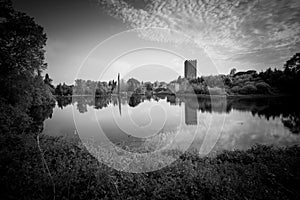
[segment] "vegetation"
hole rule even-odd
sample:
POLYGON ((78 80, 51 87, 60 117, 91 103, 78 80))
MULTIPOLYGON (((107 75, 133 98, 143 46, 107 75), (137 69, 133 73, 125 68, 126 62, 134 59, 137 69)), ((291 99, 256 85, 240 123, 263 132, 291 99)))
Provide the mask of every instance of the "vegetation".
POLYGON ((76 80, 75 81, 74 91, 74 95, 90 95, 105 96, 112 93, 116 88, 117 83, 113 80, 108 82, 109 83, 102 81, 95 81, 87 80, 87 81, 80 79, 78 79, 76 80))
MULTIPOLYGON (((300 147, 278 148, 258 146, 246 151, 225 152, 210 158, 201 158, 198 154, 189 152, 182 154, 174 164, 155 172, 136 174, 120 172, 103 165, 90 155, 77 137, 70 141, 65 139, 39 135, 43 128, 43 121, 52 115, 54 102, 53 94, 62 95, 70 95, 74 91, 78 94, 94 94, 105 95, 111 93, 115 90, 116 82, 98 82, 77 80, 74 87, 63 84, 53 87, 51 78, 46 74, 44 78, 41 73, 47 68, 44 59, 44 48, 46 41, 46 36, 40 26, 35 23, 33 19, 24 14, 14 10, 10 0, 0 0, 0 90, 1 94, 0 101, 0 183, 2 199, 55 199, 100 199, 237 199, 299 199, 300 173, 299 169, 300 147)), ((207 87, 221 84, 220 80, 224 78, 229 91, 234 87, 246 87, 241 89, 237 88, 237 93, 244 93, 257 91, 272 92, 276 89, 282 92, 283 85, 277 86, 274 81, 280 78, 277 74, 283 73, 285 78, 280 83, 291 86, 299 80, 298 55, 287 63, 283 72, 268 70, 262 74, 250 73, 226 76, 219 76, 215 81, 213 77, 191 80, 192 89, 197 86, 197 93, 205 93, 207 87), (247 79, 248 83, 244 84, 247 79)), ((92 98, 93 105, 100 109, 108 105, 109 100, 92 98)), ((78 109, 85 113, 86 105, 91 103, 78 96, 78 109)), ((147 83, 146 87, 148 91, 157 87, 166 88, 166 83, 152 84, 147 83)), ((291 116, 295 121, 286 122, 292 129, 294 123, 299 124, 299 119, 291 116)), ((180 79, 180 86, 185 87, 190 80, 180 79)), ((61 108, 72 101, 69 97, 65 102, 58 103, 61 108)), ((131 105, 136 106, 142 99, 131 99, 131 105)), ((181 154, 181 152, 166 152, 170 156, 181 154)), ((136 80, 132 85, 129 81, 129 88, 136 87, 136 80)), ((126 88, 122 81, 122 90, 126 88)), ((168 97, 168 101, 173 101, 172 97, 168 97)))
MULTIPOLYGON (((203 76, 197 79, 189 80, 189 82, 193 89, 196 94, 200 93, 203 94, 215 94, 210 92, 213 90, 208 90, 205 88, 220 88, 225 90, 227 94, 232 95, 240 94, 241 95, 251 95, 253 94, 268 95, 285 94, 296 95, 296 91, 300 90, 299 89, 300 72, 300 53, 298 53, 288 60, 284 66, 283 70, 273 69, 269 68, 265 71, 258 73, 254 70, 250 70, 243 72, 236 72, 236 68, 232 69, 228 75, 203 76), (199 93, 199 87, 201 88, 199 93)), ((177 79, 177 83, 182 84, 182 80, 177 79)))
POLYGON ((64 82, 63 84, 59 84, 56 86, 54 94, 60 96, 72 96, 73 94, 73 90, 74 86, 72 85, 66 85, 64 82))
POLYGON ((296 95, 296 93, 299 89, 300 73, 299 74, 300 64, 300 53, 297 53, 287 61, 284 66, 283 70, 273 69, 269 68, 265 71, 258 73, 254 70, 250 70, 245 72, 237 72, 236 74, 236 69, 232 69, 229 75, 212 76, 204 78, 210 87, 217 87, 224 88, 228 94, 265 94, 269 95, 280 94, 287 94, 296 95))
POLYGON ((41 106, 45 111, 47 107, 52 107, 55 102, 48 84, 45 85, 41 72, 46 69, 46 64, 44 61, 44 48, 46 41, 46 36, 43 32, 43 28, 35 23, 33 19, 25 14, 14 10, 10 1, 6 0, 0 0, 0 44, 1 48, 0 55, 0 91, 1 95, 0 100, 1 119, 0 132, 8 134, 12 132, 19 133, 26 130, 29 126, 34 117, 30 114, 41 106))
MULTIPOLYGON (((217 75, 203 76, 192 79, 187 79, 180 76, 175 80, 174 80, 169 83, 155 81, 154 83, 148 82, 143 83, 131 77, 127 82, 121 79, 120 88, 120 92, 129 92, 137 94, 145 93, 149 94, 158 93, 175 94, 173 93, 182 94, 188 94, 219 95, 269 95, 277 95, 281 94, 288 95, 295 95, 299 89, 300 72, 299 74, 300 53, 296 53, 292 58, 287 61, 282 70, 268 68, 267 70, 258 73, 254 70, 250 70, 243 72, 236 72, 235 68, 232 69, 228 75, 217 75)), ((98 82, 89 80, 87 81, 79 79, 75 81, 75 85, 74 89, 75 94, 86 95, 104 96, 112 93, 116 93, 117 82, 113 80, 108 82, 98 82)), ((56 95, 69 95, 74 86, 58 85, 55 91, 56 95), (59 92, 61 91, 67 91, 65 92, 59 92)))
MULTIPOLYGON (((1 148, 0 157, 1 180, 0 185, 2 189, 2 198, 7 199, 53 199, 54 194, 57 199, 189 199, 299 199, 300 195, 299 189, 300 179, 299 175, 300 153, 300 147, 278 148, 258 146, 246 151, 224 152, 214 157, 201 158, 199 155, 189 152, 182 154, 176 162, 161 170, 147 173, 135 174, 120 172, 101 164, 88 153, 83 145, 75 138, 72 143, 60 138, 55 138, 44 136, 40 139, 40 146, 44 154, 44 158, 50 173, 50 175, 43 161, 34 137, 23 137, 19 135, 0 139, 7 145, 1 148), (17 144, 23 151, 15 148, 17 144)), ((168 156, 175 156, 181 152, 169 152, 168 156)))
POLYGON ((291 98, 287 97, 272 97, 268 98, 241 96, 243 97, 233 97, 223 98, 222 96, 209 98, 209 96, 205 97, 185 96, 179 96, 163 94, 156 94, 149 96, 132 94, 127 96, 111 96, 97 97, 89 96, 57 97, 57 103, 58 107, 63 108, 70 104, 75 103, 77 109, 80 113, 84 113, 88 111, 88 107, 92 107, 95 109, 101 109, 106 108, 109 104, 116 105, 127 105, 134 107, 145 101, 149 101, 153 100, 158 101, 162 99, 166 99, 166 101, 172 105, 180 105, 183 103, 191 109, 194 110, 198 110, 202 112, 207 112, 228 113, 233 110, 250 112, 254 116, 262 117, 267 119, 274 118, 278 118, 282 121, 283 125, 289 129, 291 133, 298 134, 300 133, 300 115, 299 98, 295 97, 291 98))

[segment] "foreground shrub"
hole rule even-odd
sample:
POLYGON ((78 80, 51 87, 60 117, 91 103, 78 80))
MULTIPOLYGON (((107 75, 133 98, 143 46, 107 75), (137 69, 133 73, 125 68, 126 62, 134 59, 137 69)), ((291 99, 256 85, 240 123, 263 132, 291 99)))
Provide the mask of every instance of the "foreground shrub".
MULTIPOLYGON (((300 160, 300 147, 278 148, 263 146, 256 146, 247 151, 226 151, 214 157, 208 157, 202 158, 197 154, 189 152, 182 154, 178 160, 169 166, 154 172, 136 174, 120 172, 100 163, 88 153, 79 140, 67 141, 62 138, 55 138, 44 136, 40 139, 40 146, 44 154, 44 158, 51 174, 50 177, 34 137, 19 135, 19 136, 0 137, 1 149, 0 153, 1 187, 5 189, 1 196, 5 199, 53 199, 54 193, 53 188, 55 187, 55 199, 281 199, 299 199, 300 172, 299 168, 300 160)), ((171 156, 180 153, 169 152, 171 156)))

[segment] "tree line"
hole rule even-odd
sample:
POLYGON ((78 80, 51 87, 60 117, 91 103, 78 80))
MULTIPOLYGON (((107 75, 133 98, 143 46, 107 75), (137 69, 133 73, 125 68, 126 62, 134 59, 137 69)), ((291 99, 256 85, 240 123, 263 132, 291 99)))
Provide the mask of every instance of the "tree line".
MULTIPOLYGON (((300 53, 297 53, 284 64, 283 70, 269 68, 264 71, 258 72, 254 70, 242 71, 238 72, 234 67, 227 76, 223 74, 217 75, 203 76, 192 79, 184 78, 180 76, 175 80, 168 83, 156 81, 152 83, 140 81, 134 78, 131 78, 126 81, 121 78, 120 85, 120 92, 131 92, 139 94, 146 94, 159 93, 180 94, 191 93, 209 95, 221 94, 236 95, 250 95, 255 94, 266 95, 289 94, 295 95, 299 88, 300 72, 299 74, 300 53)), ((113 93, 117 93, 117 81, 113 80, 108 82, 102 81, 96 81, 77 79, 74 85, 58 84, 55 88, 51 83, 48 74, 46 74, 45 81, 52 89, 53 94, 61 96, 82 95, 88 95, 105 96, 113 93)))

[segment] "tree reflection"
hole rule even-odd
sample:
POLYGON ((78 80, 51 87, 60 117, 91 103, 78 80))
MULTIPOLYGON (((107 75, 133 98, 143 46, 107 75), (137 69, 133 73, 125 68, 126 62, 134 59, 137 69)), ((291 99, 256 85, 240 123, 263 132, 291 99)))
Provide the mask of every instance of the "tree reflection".
POLYGON ((300 132, 300 118, 299 113, 291 113, 293 114, 289 114, 288 117, 283 118, 282 121, 285 127, 286 125, 287 129, 288 127, 290 131, 295 134, 299 134, 300 132))
POLYGON ((210 97, 208 96, 199 98, 195 96, 193 97, 169 95, 154 95, 150 98, 142 95, 133 95, 129 97, 125 96, 106 96, 102 97, 84 96, 78 96, 71 98, 57 98, 57 106, 62 109, 73 102, 76 104, 77 109, 80 113, 84 113, 88 111, 88 106, 93 107, 96 109, 103 109, 111 104, 119 107, 119 111, 121 115, 121 105, 128 105, 131 107, 135 107, 144 101, 145 99, 151 101, 152 98, 155 101, 165 101, 171 104, 180 106, 184 102, 185 110, 186 124, 195 124, 196 122, 197 111, 213 113, 229 113, 235 110, 239 111, 250 112, 254 116, 264 117, 268 120, 272 118, 281 118, 283 125, 289 129, 294 134, 300 133, 300 108, 298 99, 292 98, 294 99, 283 97, 262 98, 230 97, 229 98, 223 97, 210 97))
POLYGON ((133 95, 131 96, 130 96, 128 104, 129 106, 134 107, 141 103, 142 101, 142 99, 141 95, 133 95))
POLYGON ((72 97, 63 97, 60 96, 56 97, 58 107, 62 109, 68 105, 72 103, 72 97))
POLYGON ((80 113, 84 113, 88 111, 87 106, 94 106, 95 104, 95 98, 92 96, 74 96, 72 100, 76 105, 77 109, 80 113))
POLYGON ((111 102, 111 98, 107 97, 95 97, 95 104, 94 108, 97 109, 101 109, 107 107, 111 102))

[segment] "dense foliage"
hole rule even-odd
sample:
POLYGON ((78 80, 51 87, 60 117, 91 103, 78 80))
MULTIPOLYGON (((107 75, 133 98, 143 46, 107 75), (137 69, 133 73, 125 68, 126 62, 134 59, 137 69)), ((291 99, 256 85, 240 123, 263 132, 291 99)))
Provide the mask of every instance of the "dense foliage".
MULTIPOLYGON (((52 93, 61 96, 75 94, 88 94, 104 95, 114 92, 116 87, 116 82, 99 82, 76 80, 75 87, 62 84, 54 87, 48 74, 43 78, 41 74, 47 68, 44 59, 44 46, 46 42, 46 37, 41 27, 35 23, 33 19, 24 14, 14 10, 10 0, 0 0, 0 149, 0 185, 2 199, 59 199, 242 199, 300 199, 299 186, 300 182, 299 171, 300 147, 292 147, 284 149, 277 149, 263 146, 259 146, 246 151, 225 152, 213 158, 201 158, 198 154, 190 153, 185 153, 173 164, 161 170, 149 173, 135 174, 125 173, 114 170, 100 163, 90 155, 75 134, 73 141, 38 135, 43 127, 43 121, 52 115, 54 99, 52 93)), ((295 89, 299 79, 299 54, 285 64, 285 71, 271 70, 258 74, 253 72, 235 74, 235 69, 228 76, 202 77, 195 80, 180 79, 180 89, 188 88, 200 94, 207 93, 207 87, 216 87, 224 81, 227 91, 231 92, 235 86, 236 93, 246 94, 255 92, 270 93, 275 91, 286 92, 284 88, 288 86, 295 89)), ((90 104, 100 109, 108 105, 109 100, 104 98, 92 98, 89 102, 78 96, 77 105, 80 112, 86 112, 86 105, 90 104)), ((122 81, 121 91, 127 90, 135 91, 137 86, 142 92, 141 83, 133 80, 126 83, 122 81)), ((145 83, 146 91, 162 88, 166 89, 167 83, 145 83)), ((287 126, 296 129, 300 119, 292 115, 293 120, 286 120, 287 126)), ((141 100, 141 96, 130 99, 130 106, 136 106, 141 100)), ((62 107, 71 102, 71 97, 57 104, 62 107)), ((168 152, 171 156, 182 152, 168 152)), ((175 80, 173 91, 177 88, 175 80)), ((122 99, 114 99, 121 103, 122 99)))
POLYGON ((74 86, 72 85, 67 85, 64 83, 62 84, 58 84, 55 89, 54 91, 56 92, 53 94, 60 96, 72 96, 73 92, 73 90, 74 86))
POLYGON ((18 132, 27 128, 32 118, 30 114, 35 109, 38 107, 46 107, 54 104, 54 99, 51 93, 51 90, 48 84, 45 84, 41 73, 46 68, 46 64, 44 61, 44 48, 46 41, 46 37, 41 26, 37 25, 32 18, 23 13, 15 11, 12 7, 11 1, 7 0, 0 0, 0 49, 0 91, 1 95, 0 99, 1 121, 1 132, 14 130, 11 126, 16 125, 16 131, 18 132))
POLYGON ((300 88, 300 53, 297 53, 287 61, 284 66, 282 70, 268 68, 267 70, 258 73, 254 70, 250 70, 245 72, 236 72, 236 69, 232 69, 229 75, 223 75, 203 77, 206 83, 210 87, 217 87, 224 88, 228 94, 240 94, 244 95, 251 94, 265 94, 269 95, 284 94, 290 94, 295 95, 300 88))
POLYGON ((95 81, 78 79, 76 80, 75 81, 75 85, 73 88, 73 95, 88 95, 105 96, 112 93, 116 88, 117 83, 113 80, 108 82, 108 83, 104 81, 95 81))
MULTIPOLYGON (((83 145, 74 138, 73 142, 67 141, 62 138, 53 138, 45 136, 41 138, 40 143, 50 174, 49 174, 40 154, 34 138, 29 137, 25 139, 18 136, 13 136, 4 141, 7 145, 0 153, 0 166, 1 178, 0 187, 3 188, 1 197, 5 199, 53 199, 54 195, 58 199, 281 199, 300 199, 299 186, 299 178, 300 151, 299 147, 293 147, 281 149, 263 146, 257 146, 245 152, 241 151, 226 152, 211 158, 202 158, 198 155, 190 152, 181 155, 177 161, 169 166, 158 171, 147 173, 135 174, 120 172, 101 164, 88 153, 83 145), (17 151, 14 146, 19 145, 25 151, 17 151), (9 158, 13 155, 14 159, 9 158)), ((176 155, 181 152, 169 152, 169 156, 176 155)))

